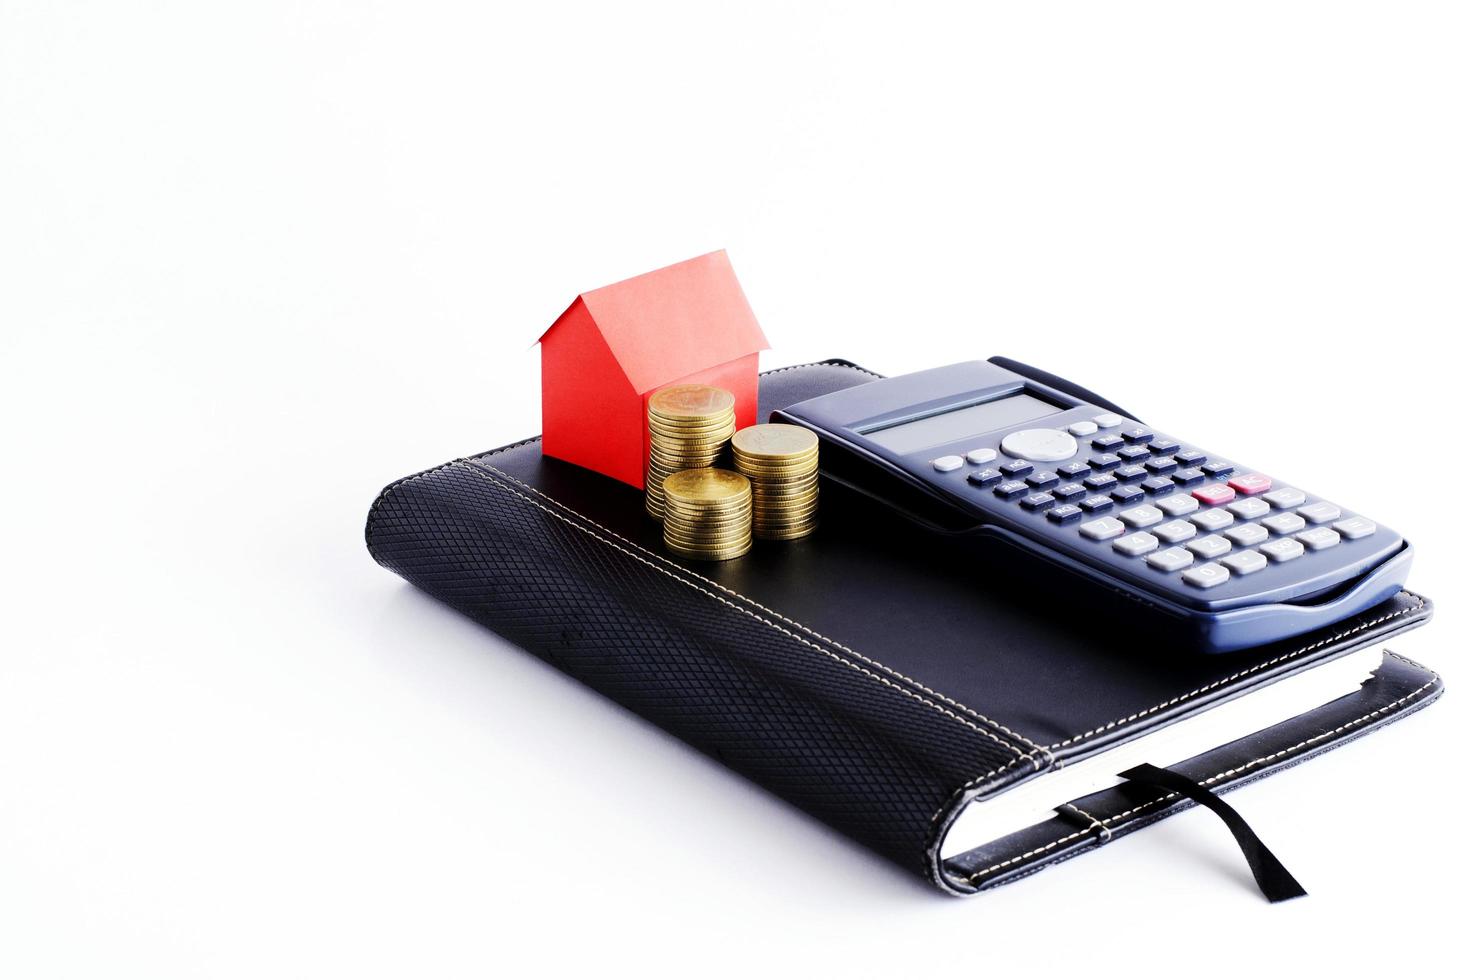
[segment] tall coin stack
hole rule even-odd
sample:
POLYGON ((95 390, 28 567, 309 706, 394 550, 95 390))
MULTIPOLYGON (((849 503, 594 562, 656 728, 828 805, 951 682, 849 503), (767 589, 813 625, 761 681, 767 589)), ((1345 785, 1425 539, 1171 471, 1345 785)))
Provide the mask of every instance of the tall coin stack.
POLYGON ((687 469, 665 478, 664 542, 671 551, 686 557, 707 560, 723 560, 741 556, 750 549, 752 540, 752 492, 748 479, 732 471, 713 469, 687 469))
POLYGON ((735 430, 734 397, 726 390, 704 385, 686 384, 657 390, 649 399, 648 414, 650 453, 646 479, 646 510, 653 519, 663 521, 665 514, 664 483, 667 477, 682 470, 710 467, 717 464, 735 430))
POLYGON ((753 534, 760 539, 785 540, 805 537, 815 529, 819 489, 818 482, 819 449, 817 435, 803 427, 785 424, 759 424, 738 431, 732 438, 733 467, 752 482, 753 534))

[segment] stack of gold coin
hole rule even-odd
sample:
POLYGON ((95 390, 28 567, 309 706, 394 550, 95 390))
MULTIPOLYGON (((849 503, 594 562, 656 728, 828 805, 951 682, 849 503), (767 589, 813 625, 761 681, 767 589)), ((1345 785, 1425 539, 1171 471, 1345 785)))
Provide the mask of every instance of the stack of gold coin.
POLYGON ((756 537, 775 540, 802 538, 815 530, 819 488, 818 483, 819 448, 817 435, 803 427, 785 424, 759 424, 738 431, 732 438, 733 467, 751 481, 753 490, 753 532, 756 537))
POLYGON ((664 481, 670 475, 686 469, 710 467, 718 463, 735 429, 734 398, 729 391, 705 385, 687 384, 660 389, 650 396, 648 407, 650 451, 646 480, 646 510, 656 521, 664 518, 664 481))
POLYGON ((750 549, 752 538, 752 494, 748 479, 734 472, 710 468, 684 470, 666 477, 663 484, 665 496, 664 525, 664 541, 670 550, 686 557, 708 560, 722 560, 741 556, 750 549))

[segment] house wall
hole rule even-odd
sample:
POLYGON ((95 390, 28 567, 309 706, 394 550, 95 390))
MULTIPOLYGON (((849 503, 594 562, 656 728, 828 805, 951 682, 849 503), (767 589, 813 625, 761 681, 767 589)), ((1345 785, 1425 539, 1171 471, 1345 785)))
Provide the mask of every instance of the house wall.
POLYGON ((645 401, 633 389, 583 305, 578 301, 546 333, 541 340, 543 453, 643 488, 647 454, 647 425, 643 417, 645 401))

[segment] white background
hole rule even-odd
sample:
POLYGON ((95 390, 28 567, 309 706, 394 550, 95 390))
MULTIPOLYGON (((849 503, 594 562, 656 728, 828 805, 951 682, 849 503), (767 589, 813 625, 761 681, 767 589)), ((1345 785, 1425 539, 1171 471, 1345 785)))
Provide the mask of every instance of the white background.
POLYGON ((1239 974, 1322 966, 1328 975, 1364 975, 1423 957, 1443 973, 1476 906, 1481 454, 1481 19, 1472 3, 852 4, 24 3, 0 0, 0 389, 3 639, 0 667, 0 973, 8 977, 526 976, 541 967, 737 976, 992 971, 998 975, 1239 974), (1437 622, 1394 646, 1443 672, 1451 692, 1434 708, 1232 798, 1313 895, 1275 908, 1256 898, 1231 839, 1208 812, 1192 812, 1009 888, 954 902, 414 591, 366 557, 360 533, 367 505, 392 478, 539 431, 536 336, 578 291, 725 246, 773 344, 766 366, 841 355, 890 374, 1003 352, 1088 383, 1151 419, 1403 529, 1419 549, 1413 584, 1438 602, 1437 622))

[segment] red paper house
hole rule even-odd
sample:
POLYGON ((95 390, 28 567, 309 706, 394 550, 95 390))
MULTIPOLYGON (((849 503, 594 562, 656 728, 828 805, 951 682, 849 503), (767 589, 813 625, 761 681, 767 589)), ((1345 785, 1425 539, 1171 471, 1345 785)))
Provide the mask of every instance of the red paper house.
POLYGON ((656 389, 679 383, 708 384, 731 391, 735 399, 736 424, 739 429, 756 423, 758 352, 768 345, 723 250, 581 294, 542 336, 543 453, 643 487, 648 449, 647 400, 656 389))

